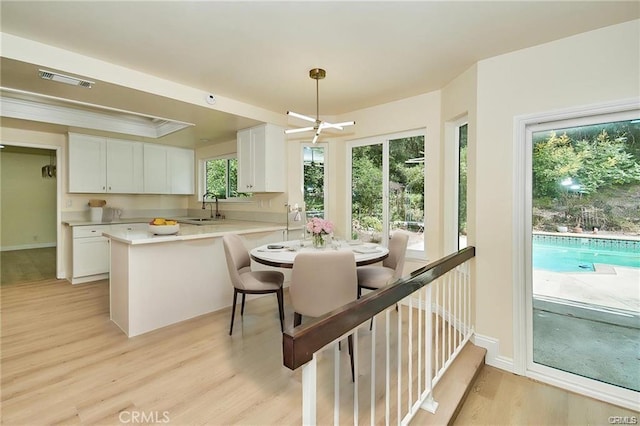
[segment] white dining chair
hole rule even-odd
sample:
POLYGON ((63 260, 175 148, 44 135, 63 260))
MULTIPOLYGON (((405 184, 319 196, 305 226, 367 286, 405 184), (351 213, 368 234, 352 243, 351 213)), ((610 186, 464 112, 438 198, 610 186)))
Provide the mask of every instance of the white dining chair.
MULTIPOLYGON (((294 312, 294 327, 300 325, 303 317, 319 317, 357 299, 357 279, 355 257, 352 251, 332 251, 309 252, 309 253, 302 252, 296 255, 293 266, 289 291, 294 312)), ((348 339, 352 378, 354 381, 353 337, 349 334, 348 339)))
POLYGON ((387 258, 383 260, 382 265, 370 265, 362 266, 357 268, 358 285, 358 299, 361 295, 362 289, 373 290, 379 289, 396 280, 402 276, 405 260, 405 255, 409 238, 409 233, 399 230, 395 230, 389 242, 389 254, 387 258))
POLYGON ((248 252, 239 236, 234 234, 227 234, 223 236, 223 242, 228 270, 234 290, 231 321, 229 335, 232 335, 238 293, 242 294, 241 317, 244 312, 246 294, 257 294, 276 293, 278 303, 281 331, 284 331, 284 311, 283 290, 284 274, 278 271, 251 271, 251 260, 248 252))

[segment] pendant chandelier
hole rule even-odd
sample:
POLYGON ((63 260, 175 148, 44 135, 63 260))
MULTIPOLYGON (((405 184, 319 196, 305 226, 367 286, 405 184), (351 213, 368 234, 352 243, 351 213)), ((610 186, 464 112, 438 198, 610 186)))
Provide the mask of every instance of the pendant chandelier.
POLYGON ((287 111, 287 115, 291 116, 313 123, 313 126, 285 130, 285 134, 299 133, 301 132, 314 131, 315 133, 312 143, 316 143, 322 130, 330 128, 332 129, 343 130, 344 127, 354 125, 355 121, 342 122, 333 124, 319 119, 319 80, 325 78, 327 72, 323 69, 316 68, 309 70, 309 77, 316 80, 316 117, 315 119, 311 117, 291 111, 287 111))

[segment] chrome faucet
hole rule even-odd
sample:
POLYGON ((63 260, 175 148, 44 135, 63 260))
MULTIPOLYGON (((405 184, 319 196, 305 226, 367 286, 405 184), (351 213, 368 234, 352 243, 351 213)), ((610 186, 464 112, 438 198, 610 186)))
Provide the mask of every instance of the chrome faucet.
MULTIPOLYGON (((213 197, 215 200, 215 217, 216 219, 221 217, 221 215, 219 212, 219 202, 218 197, 214 194, 210 192, 206 192, 203 196, 203 200, 202 209, 205 209, 206 203, 206 199, 209 195, 209 197, 213 197)), ((210 218, 214 219, 213 207, 210 203, 211 208, 210 209, 211 213, 210 214, 210 218)))

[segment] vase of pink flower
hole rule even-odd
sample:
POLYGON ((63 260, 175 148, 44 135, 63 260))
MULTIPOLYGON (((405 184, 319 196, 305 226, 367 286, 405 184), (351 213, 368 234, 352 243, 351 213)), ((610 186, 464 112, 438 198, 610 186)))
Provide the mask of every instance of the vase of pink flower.
POLYGON ((307 231, 311 234, 314 248, 326 248, 326 239, 333 231, 333 224, 331 221, 316 217, 315 217, 308 221, 306 227, 307 231))

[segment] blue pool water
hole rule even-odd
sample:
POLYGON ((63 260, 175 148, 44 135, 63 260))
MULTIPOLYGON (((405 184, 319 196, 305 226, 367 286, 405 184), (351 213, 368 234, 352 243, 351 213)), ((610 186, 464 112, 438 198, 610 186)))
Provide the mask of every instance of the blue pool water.
POLYGON ((594 272, 594 263, 628 267, 640 268, 640 242, 634 241, 614 241, 591 238, 544 237, 536 235, 533 240, 533 269, 546 270, 556 272, 594 272))

